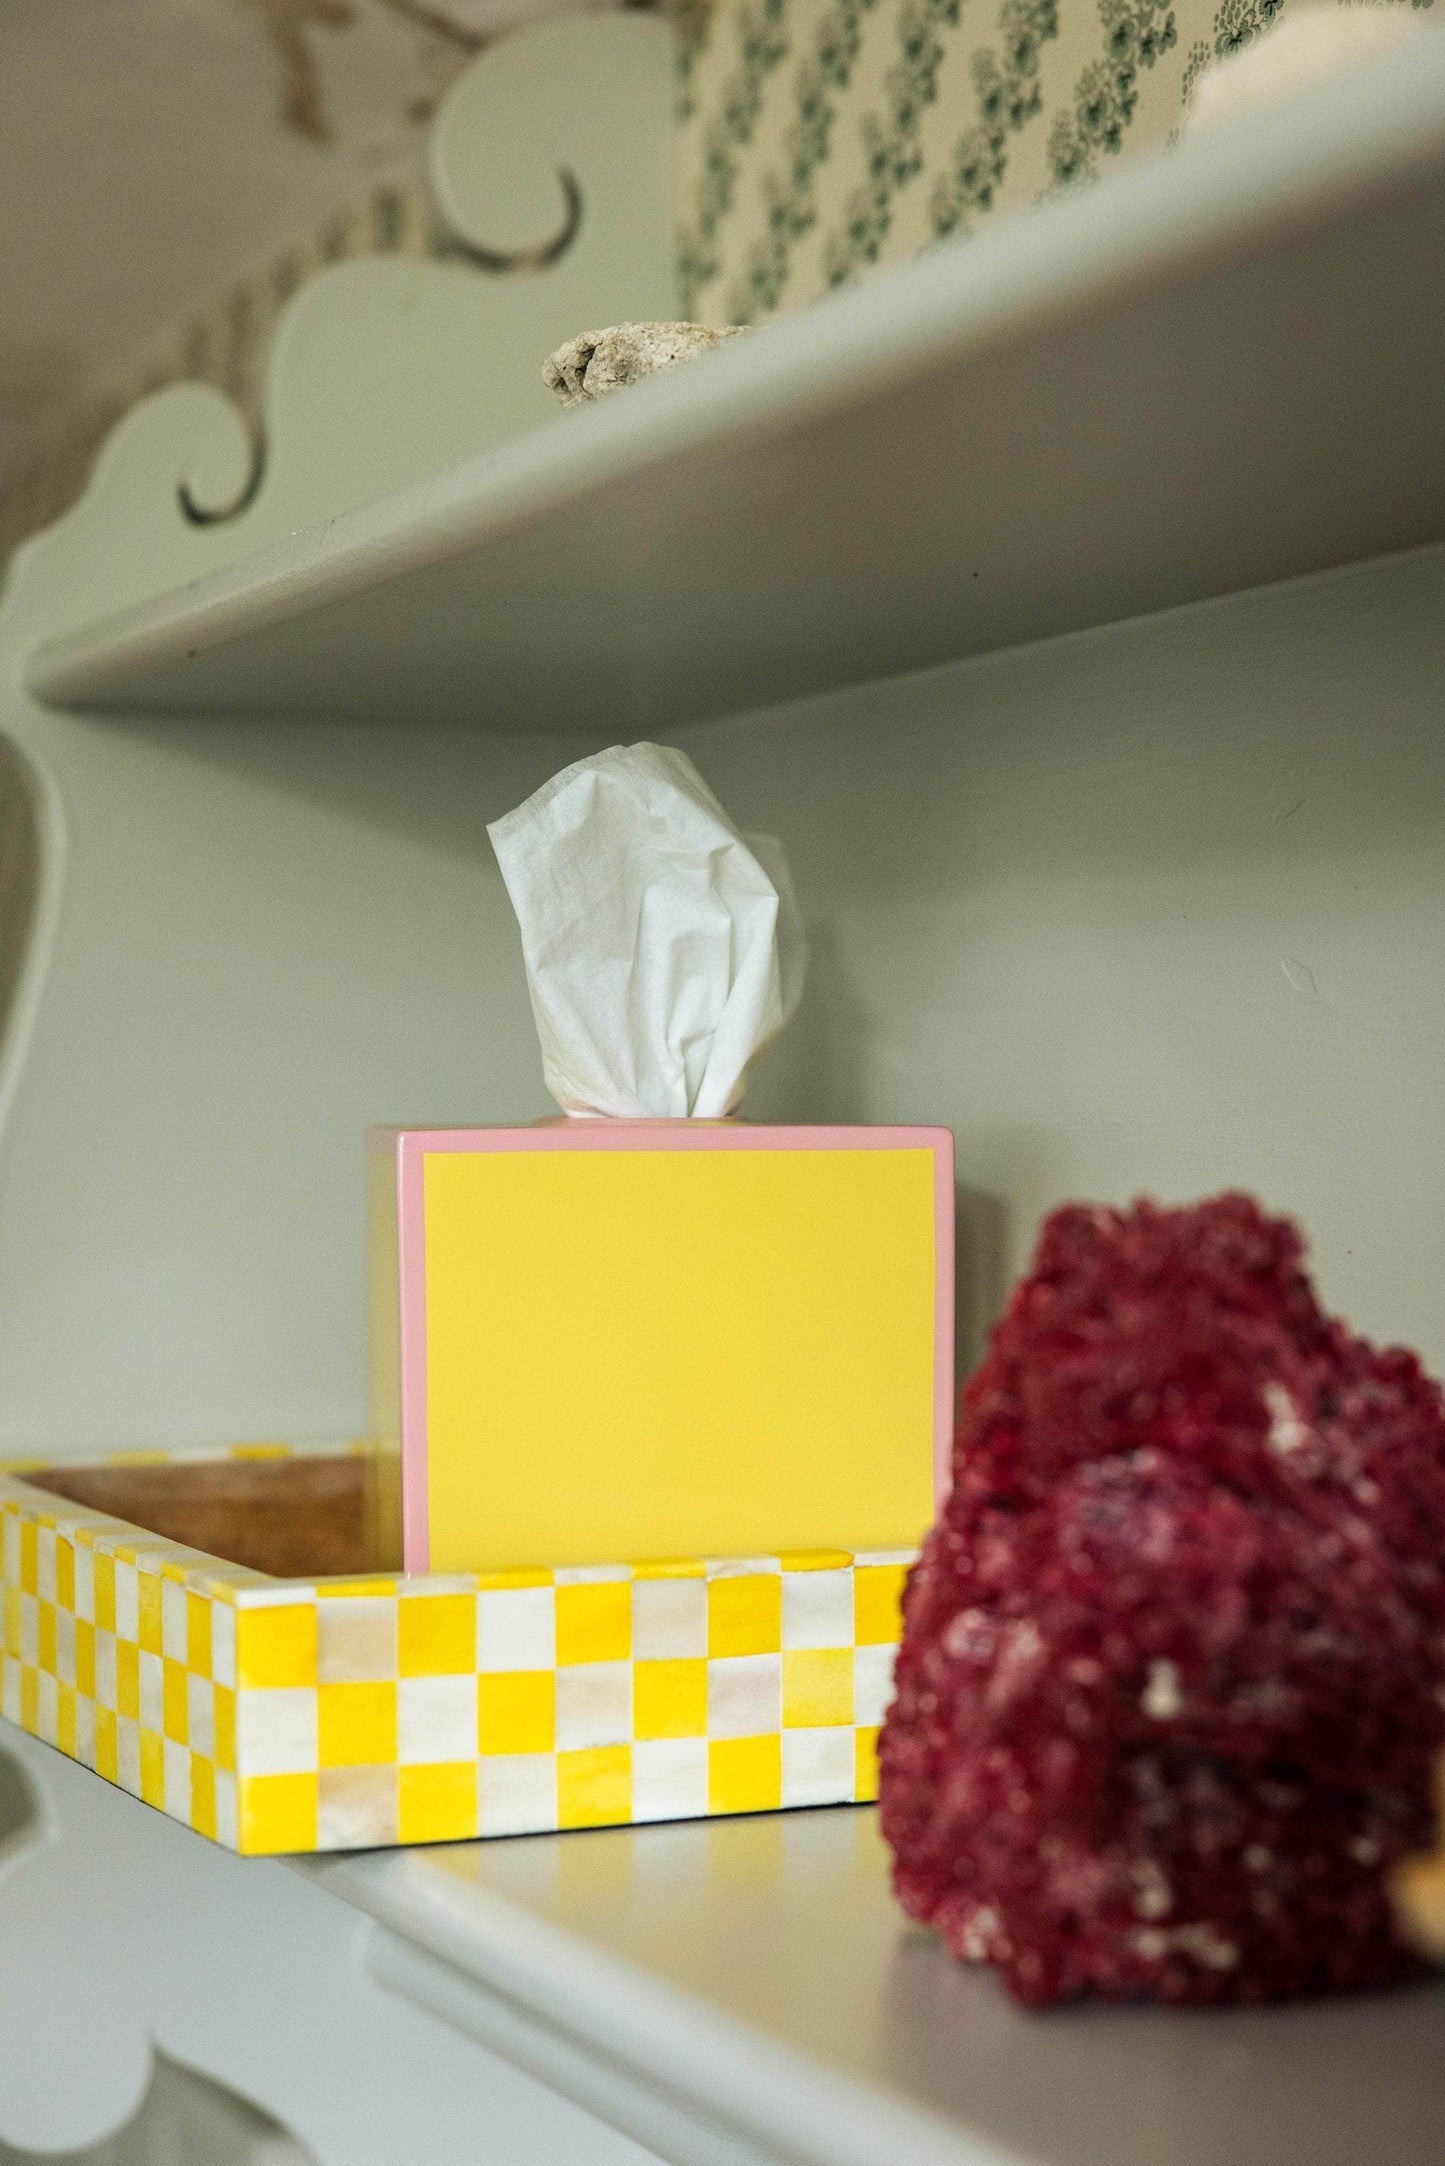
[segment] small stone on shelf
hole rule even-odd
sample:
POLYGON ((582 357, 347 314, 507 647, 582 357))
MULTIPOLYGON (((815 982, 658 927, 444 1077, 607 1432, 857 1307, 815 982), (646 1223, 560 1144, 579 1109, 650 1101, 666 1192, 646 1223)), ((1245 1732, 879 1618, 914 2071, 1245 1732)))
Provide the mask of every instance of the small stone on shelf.
POLYGON ((682 361, 692 359, 749 330, 750 326, 713 327, 687 322, 624 324, 582 334, 560 346, 543 364, 542 376, 565 408, 589 402, 682 361))

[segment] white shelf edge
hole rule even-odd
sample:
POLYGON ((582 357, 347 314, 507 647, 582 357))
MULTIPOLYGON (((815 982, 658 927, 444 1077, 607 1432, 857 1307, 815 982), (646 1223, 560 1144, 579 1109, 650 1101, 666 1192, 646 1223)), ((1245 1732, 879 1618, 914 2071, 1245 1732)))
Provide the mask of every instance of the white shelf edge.
POLYGON ((322 606, 451 559, 690 453, 776 437, 830 412, 847 411, 950 360, 1005 349, 1044 326, 1065 326, 1276 236, 1284 243, 1350 210, 1387 202, 1445 173, 1445 38, 1430 33, 1358 72, 1203 138, 1123 166, 1095 185, 1051 200, 970 240, 944 246, 640 388, 572 413, 394 495, 310 529, 233 567, 38 644, 25 660, 27 688, 44 703, 95 711, 126 705, 124 678, 134 668, 174 667, 322 606))
MULTIPOLYGON (((579 2052, 594 2059, 596 2074, 656 2086, 659 2105, 689 2114, 797 2166, 880 2166, 880 2161, 908 2159, 910 2166, 1027 2166, 1015 2151, 812 2059, 489 1889, 440 1875, 424 1851, 295 1863, 295 1868, 458 1974, 448 2013, 460 2026, 501 2045, 496 2007, 467 2007, 461 1979, 532 2019, 531 2045, 546 2053, 537 2025, 551 2029, 557 2045, 552 2066, 539 2060, 531 2071, 569 2091, 570 2060, 579 2052)), ((391 1963, 383 1943, 375 1973, 395 1990, 413 1994, 417 1983, 403 1963, 391 1963)))

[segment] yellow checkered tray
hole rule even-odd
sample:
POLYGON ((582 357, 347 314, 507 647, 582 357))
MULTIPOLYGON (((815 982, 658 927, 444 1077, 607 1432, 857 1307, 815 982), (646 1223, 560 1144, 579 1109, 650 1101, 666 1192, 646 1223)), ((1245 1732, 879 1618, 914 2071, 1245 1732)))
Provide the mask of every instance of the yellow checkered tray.
POLYGON ((235 1566, 0 1473, 0 1708, 6 1718, 201 1834, 244 1854, 320 1851, 714 1815, 868 1799, 876 1794, 876 1734, 890 1690, 902 1581, 913 1552, 821 1552, 452 1576, 287 1580, 235 1566))

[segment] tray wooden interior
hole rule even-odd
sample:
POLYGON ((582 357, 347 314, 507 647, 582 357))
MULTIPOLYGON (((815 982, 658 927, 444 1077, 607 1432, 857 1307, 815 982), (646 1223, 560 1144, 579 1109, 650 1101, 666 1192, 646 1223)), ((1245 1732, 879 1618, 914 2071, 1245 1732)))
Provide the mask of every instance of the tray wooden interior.
POLYGON ((149 1465, 54 1466, 25 1475, 31 1485, 230 1562, 280 1577, 305 1579, 361 1573, 367 1569, 365 1534, 365 1461, 359 1456, 345 1454, 183 1461, 149 1465))

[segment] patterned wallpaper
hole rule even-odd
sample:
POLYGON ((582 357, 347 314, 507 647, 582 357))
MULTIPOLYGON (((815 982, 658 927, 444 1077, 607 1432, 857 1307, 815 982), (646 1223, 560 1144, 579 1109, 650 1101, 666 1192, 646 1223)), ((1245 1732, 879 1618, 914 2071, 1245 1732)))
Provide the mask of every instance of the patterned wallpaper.
MULTIPOLYGON (((1103 170, 1116 155, 1164 141, 1177 129, 1189 89, 1201 66, 1251 40, 1292 0, 671 0, 679 28, 678 174, 680 279, 685 313, 707 323, 749 322, 808 302, 834 287, 1103 170)), ((209 303, 11 469, 0 497, 0 568, 14 543, 58 517, 82 488, 99 445, 119 417, 144 394, 181 379, 214 384, 256 424, 275 319, 300 284, 326 265, 364 253, 458 254, 419 179, 375 190, 209 303)))
POLYGON ((1250 41, 1281 12, 1282 0, 740 0, 682 0, 679 107, 683 192, 680 255, 686 312, 710 323, 750 321, 805 303, 831 288, 1093 175, 1124 151, 1159 144, 1177 130, 1192 81, 1204 65, 1250 41))

